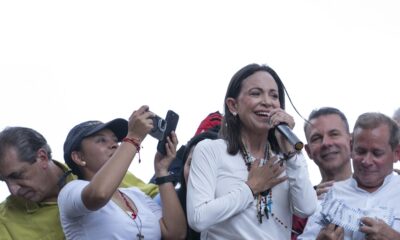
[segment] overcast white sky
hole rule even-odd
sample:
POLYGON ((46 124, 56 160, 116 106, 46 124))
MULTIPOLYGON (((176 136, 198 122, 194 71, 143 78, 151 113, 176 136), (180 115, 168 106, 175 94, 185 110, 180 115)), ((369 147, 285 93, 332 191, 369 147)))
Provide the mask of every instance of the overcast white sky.
MULTIPOLYGON (((230 0, 176 1, 86 1, 48 1, 39 0, 35 1, 0 1, 0 80, 1 88, 0 129, 9 126, 26 126, 41 132, 47 139, 53 150, 53 158, 63 161, 62 145, 68 132, 75 124, 88 120, 108 121, 118 117, 128 118, 131 112, 144 104, 149 105, 152 111, 164 117, 169 108, 180 114, 180 121, 177 130, 180 144, 185 144, 193 135, 199 123, 208 113, 218 110, 222 112, 224 94, 231 76, 240 68, 249 63, 266 63, 276 70, 282 79, 297 109, 305 117, 315 108, 331 105, 342 110, 347 116, 352 127, 358 115, 368 111, 377 111, 390 115, 400 106, 399 93, 400 24, 399 5, 396 0, 334 0, 234 1, 230 0)), ((142 162, 139 166, 136 159, 129 170, 147 182, 153 174, 153 157, 157 142, 149 136, 143 143, 142 162)), ((301 139, 305 139, 302 129, 303 121, 288 104, 287 109, 296 119, 295 131, 301 139)), ((311 179, 314 184, 319 183, 320 175, 314 163, 309 161, 311 179)), ((0 201, 9 194, 4 183, 0 183, 0 201)))

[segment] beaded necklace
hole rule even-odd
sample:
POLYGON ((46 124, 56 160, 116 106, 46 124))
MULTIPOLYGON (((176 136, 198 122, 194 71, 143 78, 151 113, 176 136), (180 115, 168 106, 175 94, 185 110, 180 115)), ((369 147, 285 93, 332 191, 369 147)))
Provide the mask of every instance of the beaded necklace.
MULTIPOLYGON (((259 223, 261 224, 263 220, 262 216, 265 216, 267 220, 271 217, 283 227, 288 230, 296 234, 298 234, 297 232, 291 229, 281 220, 272 212, 272 188, 267 190, 254 197, 257 198, 256 211, 257 211, 256 215, 259 223)), ((240 150, 244 159, 244 161, 247 167, 248 171, 250 171, 251 165, 256 159, 255 157, 251 155, 243 143, 241 143, 240 150)), ((264 153, 264 158, 260 160, 260 165, 264 165, 271 158, 271 154, 270 145, 268 141, 264 153)))
POLYGON ((138 234, 136 235, 138 240, 140 240, 144 239, 144 235, 142 235, 142 222, 139 215, 138 214, 138 208, 136 211, 132 208, 127 199, 125 195, 119 189, 118 191, 119 193, 123 199, 125 204, 128 208, 131 211, 126 211, 126 212, 130 218, 132 218, 135 224, 138 231, 138 234), (140 226, 136 221, 136 217, 138 219, 140 226))
MULTIPOLYGON (((256 215, 259 222, 260 223, 262 223, 262 216, 264 216, 265 215, 268 220, 269 216, 272 210, 272 189, 269 189, 257 195, 257 202, 256 207, 257 211, 257 215, 256 215)), ((241 152, 248 170, 249 171, 252 163, 256 160, 256 158, 250 154, 245 145, 242 142, 241 147, 241 152)), ((270 145, 268 142, 267 144, 264 151, 264 158, 260 160, 260 165, 263 165, 269 160, 270 156, 270 145)))

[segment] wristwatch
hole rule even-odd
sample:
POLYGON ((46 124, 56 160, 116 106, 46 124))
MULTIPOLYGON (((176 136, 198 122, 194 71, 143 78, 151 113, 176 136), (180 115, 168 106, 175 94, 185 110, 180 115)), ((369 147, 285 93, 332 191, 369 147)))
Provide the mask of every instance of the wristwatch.
POLYGON ((156 177, 155 180, 155 184, 160 185, 168 182, 172 182, 175 186, 176 180, 176 176, 173 174, 171 174, 166 176, 160 177, 156 177))

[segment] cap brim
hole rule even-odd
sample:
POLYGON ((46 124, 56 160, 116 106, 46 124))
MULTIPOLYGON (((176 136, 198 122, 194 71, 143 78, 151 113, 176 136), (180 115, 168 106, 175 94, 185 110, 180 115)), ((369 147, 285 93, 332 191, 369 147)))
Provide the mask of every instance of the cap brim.
POLYGON ((104 129, 110 129, 116 136, 119 142, 120 141, 127 135, 128 128, 128 124, 127 120, 121 118, 117 118, 117 119, 112 120, 104 124, 102 124, 98 126, 91 131, 87 133, 85 137, 91 136, 92 135, 104 129))

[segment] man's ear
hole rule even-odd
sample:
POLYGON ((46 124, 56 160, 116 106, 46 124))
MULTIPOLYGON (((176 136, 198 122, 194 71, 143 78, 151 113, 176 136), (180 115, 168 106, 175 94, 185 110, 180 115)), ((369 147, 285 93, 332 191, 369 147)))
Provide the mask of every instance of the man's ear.
POLYGON ((308 144, 305 144, 304 147, 305 150, 309 158, 309 159, 313 160, 311 156, 310 149, 308 144))
POLYGON ((238 114, 237 113, 237 104, 235 99, 233 98, 227 98, 226 101, 225 101, 228 108, 230 112, 234 115, 238 114))
POLYGON ((350 156, 352 160, 353 158, 353 150, 354 142, 352 137, 350 140, 350 156))
POLYGON ((395 163, 400 160, 400 144, 398 144, 394 151, 395 155, 394 162, 395 163))
POLYGON ((350 140, 350 149, 351 153, 353 150, 353 146, 354 142, 352 138, 350 140))
POLYGON ((83 166, 82 167, 86 166, 86 161, 85 163, 84 158, 82 154, 78 151, 72 151, 71 155, 71 159, 79 166, 83 166))
POLYGON ((42 148, 40 148, 37 152, 36 157, 36 161, 39 162, 40 166, 45 169, 46 168, 48 167, 49 160, 52 160, 50 159, 49 159, 48 154, 46 150, 42 148))

